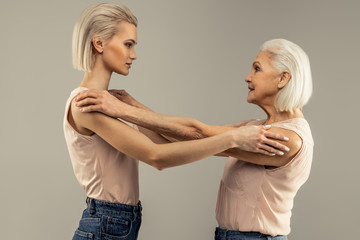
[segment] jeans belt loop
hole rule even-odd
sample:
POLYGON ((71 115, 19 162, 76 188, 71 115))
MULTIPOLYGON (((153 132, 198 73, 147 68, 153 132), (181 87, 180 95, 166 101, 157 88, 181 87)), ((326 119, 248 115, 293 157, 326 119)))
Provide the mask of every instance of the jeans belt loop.
POLYGON ((87 198, 87 204, 90 214, 90 216, 94 215, 96 212, 94 200, 90 198, 87 198))

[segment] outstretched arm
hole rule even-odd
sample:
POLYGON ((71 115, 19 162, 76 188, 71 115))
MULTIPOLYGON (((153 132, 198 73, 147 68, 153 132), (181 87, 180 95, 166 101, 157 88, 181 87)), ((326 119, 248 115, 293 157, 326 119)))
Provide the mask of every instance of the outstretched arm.
MULTIPOLYGON (((199 139, 220 134, 235 128, 231 126, 210 126, 191 118, 170 116, 156 113, 146 110, 130 106, 118 100, 105 91, 90 90, 80 93, 77 97, 77 103, 81 108, 82 111, 87 112, 97 111, 102 112, 112 117, 121 118, 125 120, 166 135, 177 138, 186 139, 199 139)), ((239 149, 224 153, 224 154, 239 157, 243 160, 260 164, 277 166, 279 163, 272 157, 275 153, 283 157, 289 155, 281 151, 288 151, 288 147, 274 140, 275 139, 284 141, 283 135, 277 132, 266 131, 266 128, 262 126, 246 126, 242 127, 245 141, 240 144, 239 149), (253 159, 244 159, 247 155, 249 151, 254 152, 261 153, 269 157, 258 162, 253 159)))
POLYGON ((177 166, 193 162, 223 151, 230 148, 238 147, 240 143, 244 141, 243 129, 234 129, 219 135, 198 140, 180 142, 163 144, 156 144, 144 135, 116 119, 98 112, 93 112, 89 113, 83 112, 72 102, 68 117, 71 125, 82 134, 91 135, 95 133, 119 151, 127 155, 137 159, 157 168, 160 170, 165 168, 177 166))

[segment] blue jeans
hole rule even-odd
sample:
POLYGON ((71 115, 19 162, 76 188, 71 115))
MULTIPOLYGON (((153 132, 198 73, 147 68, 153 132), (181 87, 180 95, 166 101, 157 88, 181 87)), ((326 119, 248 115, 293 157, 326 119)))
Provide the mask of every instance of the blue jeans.
POLYGON ((137 238, 141 223, 141 211, 142 209, 140 201, 137 206, 108 202, 87 198, 86 202, 88 206, 84 211, 78 227, 73 237, 73 240, 136 240, 137 238))
POLYGON ((259 232, 247 232, 235 231, 218 228, 216 228, 215 235, 215 240, 288 240, 287 236, 285 236, 279 235, 274 237, 270 235, 266 235, 259 232))

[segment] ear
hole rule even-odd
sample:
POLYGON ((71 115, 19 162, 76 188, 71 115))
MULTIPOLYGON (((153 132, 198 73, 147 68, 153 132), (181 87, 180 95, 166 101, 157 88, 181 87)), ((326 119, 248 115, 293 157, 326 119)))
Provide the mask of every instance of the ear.
POLYGON ((285 71, 281 73, 280 79, 278 83, 278 88, 281 89, 286 86, 286 84, 290 81, 291 77, 291 73, 289 71, 285 71))
POLYGON ((103 39, 98 36, 99 35, 94 35, 92 39, 92 43, 94 48, 97 52, 101 54, 104 50, 104 43, 103 39))

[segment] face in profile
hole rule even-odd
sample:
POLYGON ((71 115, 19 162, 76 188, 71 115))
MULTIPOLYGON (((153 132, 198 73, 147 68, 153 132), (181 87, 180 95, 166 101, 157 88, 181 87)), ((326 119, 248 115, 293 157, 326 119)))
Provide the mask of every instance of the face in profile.
POLYGON ((103 62, 106 69, 112 72, 115 72, 122 75, 128 75, 131 65, 136 58, 135 47, 137 40, 137 30, 136 26, 130 23, 124 21, 119 23, 118 28, 118 32, 111 38, 104 43, 102 55, 103 62))
POLYGON ((247 100, 250 103, 258 104, 263 105, 274 105, 275 98, 280 89, 279 89, 278 85, 281 75, 273 65, 272 65, 270 57, 270 53, 266 51, 261 51, 257 56, 253 63, 251 71, 249 75, 245 79, 249 90, 247 100))

